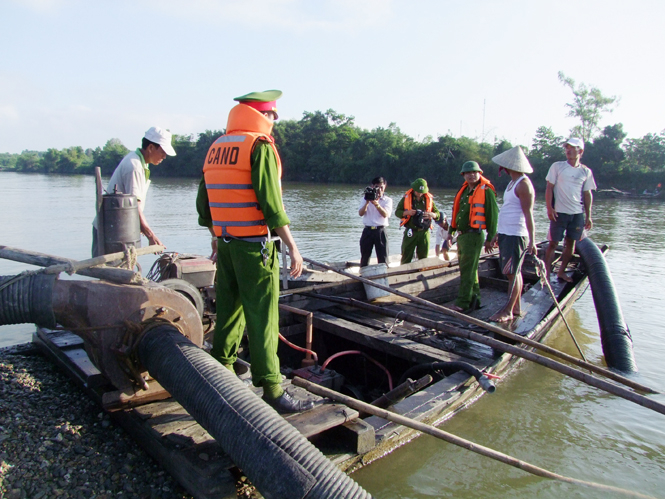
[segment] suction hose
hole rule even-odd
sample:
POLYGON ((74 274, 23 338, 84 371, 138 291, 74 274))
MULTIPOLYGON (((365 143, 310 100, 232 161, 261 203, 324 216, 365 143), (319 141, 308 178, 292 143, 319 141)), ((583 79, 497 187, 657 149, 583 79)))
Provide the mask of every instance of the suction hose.
POLYGON ((586 266, 594 303, 599 323, 602 348, 608 367, 627 373, 637 372, 638 368, 635 362, 632 347, 632 338, 623 316, 611 275, 603 254, 595 243, 588 237, 576 243, 576 248, 586 266))
POLYGON ((370 498, 369 494, 336 467, 302 435, 269 406, 262 401, 233 374, 203 350, 197 347, 169 324, 150 330, 140 342, 138 352, 140 361, 158 381, 217 441, 235 464, 240 467, 265 498, 370 498))
POLYGON ((489 393, 493 393, 496 389, 495 385, 479 370, 470 364, 464 362, 454 361, 448 362, 436 362, 420 364, 412 367, 405 372, 400 379, 399 384, 403 383, 409 377, 417 378, 433 371, 443 371, 445 375, 450 375, 460 370, 464 371, 470 375, 474 376, 483 390, 489 393))
POLYGON ((44 327, 52 328, 57 326, 52 304, 53 290, 57 275, 49 275, 41 273, 31 274, 27 273, 14 276, 0 276, 0 325, 5 325, 29 323, 34 323, 44 327))
MULTIPOLYGON (((173 326, 167 324, 150 329, 139 341, 138 350, 139 360, 159 382, 217 441, 235 464, 239 466, 266 499, 345 498, 370 499, 370 495, 329 460, 292 426, 244 385, 237 377, 184 336, 173 326)), ((27 276, 0 276, 0 325, 34 323, 46 327, 55 327, 56 321, 53 310, 53 290, 56 279, 53 275, 36 274, 27 276)))

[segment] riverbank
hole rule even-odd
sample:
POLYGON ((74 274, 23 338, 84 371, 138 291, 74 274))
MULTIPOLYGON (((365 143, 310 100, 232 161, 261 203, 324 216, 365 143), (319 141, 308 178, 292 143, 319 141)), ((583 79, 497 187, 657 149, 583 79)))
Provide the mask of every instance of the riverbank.
POLYGON ((47 499, 54 498, 101 499, 115 497, 150 499, 188 499, 192 497, 176 482, 120 428, 113 423, 112 419, 88 398, 32 345, 28 343, 0 350, 0 496, 9 499, 47 499))

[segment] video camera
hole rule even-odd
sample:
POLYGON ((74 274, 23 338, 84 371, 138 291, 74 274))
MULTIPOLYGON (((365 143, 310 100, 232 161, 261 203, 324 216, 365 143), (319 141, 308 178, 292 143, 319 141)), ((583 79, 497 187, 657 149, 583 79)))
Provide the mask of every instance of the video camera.
POLYGON ((431 227, 432 220, 428 218, 429 219, 424 219, 424 212, 421 210, 416 210, 416 214, 414 215, 412 219, 415 226, 420 229, 430 229, 431 227))
POLYGON ((378 199, 379 197, 379 190, 377 187, 367 186, 364 192, 364 199, 368 201, 373 201, 378 199))

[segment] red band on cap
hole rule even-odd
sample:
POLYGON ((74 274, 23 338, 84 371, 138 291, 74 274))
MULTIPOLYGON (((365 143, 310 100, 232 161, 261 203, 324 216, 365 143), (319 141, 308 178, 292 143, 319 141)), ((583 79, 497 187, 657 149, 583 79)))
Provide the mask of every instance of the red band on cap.
POLYGON ((276 108, 276 101, 265 102, 253 101, 242 101, 242 103, 247 105, 261 112, 266 111, 274 111, 276 108))

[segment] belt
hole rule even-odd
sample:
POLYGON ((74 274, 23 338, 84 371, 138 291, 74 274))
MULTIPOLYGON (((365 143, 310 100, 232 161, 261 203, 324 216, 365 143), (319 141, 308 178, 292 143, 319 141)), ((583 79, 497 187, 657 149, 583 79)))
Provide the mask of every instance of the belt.
POLYGON ((462 230, 458 230, 458 234, 461 235, 468 233, 481 233, 481 229, 476 229, 470 228, 472 229, 462 230))
POLYGON ((383 229, 386 227, 384 226, 365 226, 366 229, 376 230, 377 229, 383 229))

